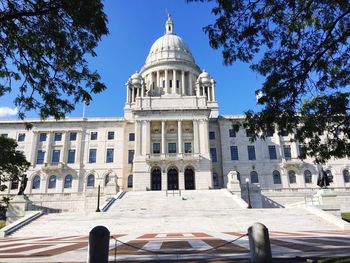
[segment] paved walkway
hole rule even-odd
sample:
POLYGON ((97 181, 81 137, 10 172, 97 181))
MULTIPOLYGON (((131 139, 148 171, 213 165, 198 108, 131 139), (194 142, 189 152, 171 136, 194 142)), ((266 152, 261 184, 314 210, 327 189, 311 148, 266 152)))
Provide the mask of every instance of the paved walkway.
MULTIPOLYGON (((112 237, 110 243, 110 262, 139 261, 169 261, 178 260, 182 261, 191 260, 215 260, 222 262, 249 258, 249 244, 246 236, 234 242, 230 242, 246 234, 242 232, 217 232, 213 233, 195 232, 187 233, 147 233, 139 235, 115 234, 111 236, 122 242, 115 241, 112 237)), ((85 262, 87 255, 88 236, 78 236, 50 237, 34 237, 28 238, 12 237, 0 239, 0 261, 13 262, 36 262, 85 262)), ((310 231, 286 232, 274 231, 270 232, 271 245, 274 258, 316 257, 323 256, 333 257, 350 256, 350 231, 334 230, 310 231)))

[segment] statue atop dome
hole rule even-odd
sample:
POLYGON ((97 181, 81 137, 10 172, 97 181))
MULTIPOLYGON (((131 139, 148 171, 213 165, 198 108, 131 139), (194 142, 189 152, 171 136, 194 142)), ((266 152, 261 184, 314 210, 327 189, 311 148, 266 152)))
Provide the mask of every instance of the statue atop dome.
POLYGON ((166 22, 166 34, 174 34, 173 29, 174 31, 174 24, 171 16, 169 12, 168 14, 168 18, 166 22))

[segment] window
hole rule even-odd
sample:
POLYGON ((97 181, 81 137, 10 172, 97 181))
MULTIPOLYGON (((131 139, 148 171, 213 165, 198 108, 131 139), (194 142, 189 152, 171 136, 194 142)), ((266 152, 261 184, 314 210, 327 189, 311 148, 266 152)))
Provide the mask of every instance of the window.
POLYGON ((290 184, 296 184, 296 176, 294 171, 292 170, 291 169, 288 173, 289 180, 290 184))
POLYGON ((247 146, 248 154, 248 159, 251 160, 256 160, 255 147, 251 145, 249 145, 247 146))
POLYGON ((275 170, 274 172, 273 170, 273 183, 276 184, 281 184, 281 176, 279 171, 275 170))
POLYGON ((331 170, 326 170, 327 175, 329 180, 329 183, 333 183, 333 176, 331 170))
POLYGON ((268 146, 269 156, 270 160, 276 160, 277 158, 276 147, 274 145, 270 145, 268 146))
POLYGON ((40 177, 41 176, 38 175, 34 176, 32 184, 32 189, 39 189, 40 187, 40 177))
POLYGON ((1 134, 0 136, 3 138, 8 138, 8 134, 1 134))
POLYGON ((72 183, 73 179, 72 175, 67 175, 64 180, 64 188, 72 188, 72 183))
POLYGON ((210 151, 212 162, 217 162, 217 155, 216 148, 210 148, 210 151))
POLYGON ((39 150, 38 149, 37 156, 36 164, 43 164, 44 162, 45 155, 45 151, 39 150))
POLYGON ((107 135, 108 140, 114 140, 114 131, 109 131, 107 135))
POLYGON ((169 87, 172 88, 172 80, 169 80, 169 87))
POLYGON ((89 163, 96 163, 96 149, 90 149, 89 152, 89 163))
POLYGON ((59 163, 60 159, 60 150, 53 150, 52 155, 52 163, 55 164, 59 163))
POLYGON ((75 163, 75 150, 73 149, 74 150, 70 149, 72 150, 68 150, 68 158, 67 163, 75 163))
POLYGON ((165 80, 163 80, 162 83, 162 87, 165 88, 165 80))
POLYGON ((209 139, 211 140, 215 140, 215 132, 211 131, 209 133, 209 139))
POLYGON ((284 145, 283 148, 284 156, 286 160, 290 160, 291 158, 291 146, 289 145, 284 145))
POLYGON ((312 175, 310 171, 309 170, 305 170, 304 173, 304 177, 305 183, 312 183, 312 175))
POLYGON ((46 141, 47 137, 47 134, 45 133, 40 133, 39 137, 39 141, 41 142, 46 141))
POLYGON ((61 141, 62 139, 62 133, 55 133, 54 136, 54 141, 61 141))
POLYGON ((190 143, 185 143, 184 145, 185 153, 192 153, 192 144, 190 143))
POLYGON ((168 143, 168 153, 176 153, 176 143, 168 143))
POLYGON ((133 186, 133 175, 129 175, 128 178, 127 182, 127 186, 128 188, 132 188, 133 186))
POLYGON ((160 154, 160 143, 153 143, 153 153, 156 154, 160 154))
POLYGON ((236 146, 230 146, 231 158, 231 160, 239 160, 238 151, 238 147, 236 146))
POLYGON ((349 183, 350 181, 350 175, 348 170, 346 169, 344 170, 343 171, 343 175, 344 181, 345 183, 349 183))
POLYGON ((70 141, 76 141, 77 137, 77 133, 75 132, 70 132, 70 136, 69 137, 70 141))
POLYGON ((214 187, 218 187, 219 185, 219 181, 218 174, 217 173, 213 173, 213 185, 214 187))
POLYGON ((251 183, 259 183, 259 180, 258 175, 256 171, 252 171, 250 174, 251 179, 251 183))
POLYGON ((107 150, 106 159, 106 163, 113 163, 114 159, 114 149, 112 148, 108 148, 107 150))
POLYGON ((129 141, 135 141, 135 134, 133 133, 129 133, 129 141))
POLYGON ((95 185, 95 176, 93 174, 89 174, 91 175, 88 175, 87 180, 87 187, 94 187, 95 185))
POLYGON ((91 132, 90 137, 91 140, 97 140, 98 133, 96 132, 91 132))
POLYGON ((49 189, 55 189, 56 187, 56 183, 57 179, 56 175, 52 175, 49 177, 48 188, 49 189))
POLYGON ((285 137, 288 136, 288 131, 284 129, 280 132, 281 136, 285 137))
POLYGON ((11 181, 11 185, 10 189, 13 190, 18 189, 19 185, 19 181, 18 178, 13 178, 11 181))
POLYGON ((19 133, 18 138, 18 142, 22 142, 25 141, 25 133, 19 133))
POLYGON ((252 132, 251 131, 247 129, 246 132, 246 137, 252 137, 252 132))
POLYGON ((134 150, 129 150, 128 153, 128 164, 132 164, 133 163, 134 155, 134 150))
POLYGON ((106 187, 107 185, 110 181, 110 177, 108 173, 105 177, 104 184, 106 187))
POLYGON ((236 137, 236 133, 234 129, 229 129, 229 137, 236 137))
POLYGON ((176 88, 179 88, 179 80, 176 80, 176 88))

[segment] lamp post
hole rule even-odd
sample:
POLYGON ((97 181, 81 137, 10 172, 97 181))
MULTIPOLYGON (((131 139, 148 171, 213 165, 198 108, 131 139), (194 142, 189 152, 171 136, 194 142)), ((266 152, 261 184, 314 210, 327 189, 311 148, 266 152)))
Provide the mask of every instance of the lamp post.
POLYGON ((100 185, 98 185, 98 192, 97 207, 96 212, 100 212, 100 207, 99 209, 100 203, 100 185))
POLYGON ((251 203, 250 197, 249 184, 249 178, 247 178, 245 179, 246 183, 247 190, 248 196, 248 207, 246 208, 251 209, 252 208, 251 203))

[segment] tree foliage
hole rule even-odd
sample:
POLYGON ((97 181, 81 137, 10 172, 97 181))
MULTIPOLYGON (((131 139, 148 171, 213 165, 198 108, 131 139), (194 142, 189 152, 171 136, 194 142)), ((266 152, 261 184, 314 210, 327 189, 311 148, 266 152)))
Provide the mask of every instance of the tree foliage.
POLYGON ((106 15, 103 11, 103 5, 100 0, 0 0, 0 96, 13 92, 18 92, 14 103, 19 109, 19 117, 23 119, 26 111, 39 110, 41 118, 52 116, 57 119, 62 118, 74 109, 74 105, 81 101, 89 102, 92 98, 91 94, 98 93, 107 88, 101 81, 98 73, 89 69, 86 59, 86 55, 96 56, 94 50, 102 36, 108 34, 106 15))
MULTIPOLYGON (((257 92, 262 96, 257 100, 262 109, 258 112, 250 110, 246 112, 246 117, 245 127, 256 132, 254 138, 265 138, 267 131, 277 129, 280 133, 283 129, 295 134, 295 139, 302 143, 307 154, 313 156, 317 163, 321 163, 333 157, 337 158, 350 157, 350 118, 349 114, 350 80, 350 1, 344 0, 215 0, 215 6, 211 11, 216 17, 216 22, 205 27, 204 31, 208 34, 210 45, 216 49, 221 49, 225 64, 231 64, 237 61, 242 61, 250 64, 252 70, 262 75, 265 79, 261 87, 257 92)), ((300 158, 305 158, 305 154, 301 154, 300 158)), ((204 2, 204 0, 188 0, 204 2)))

